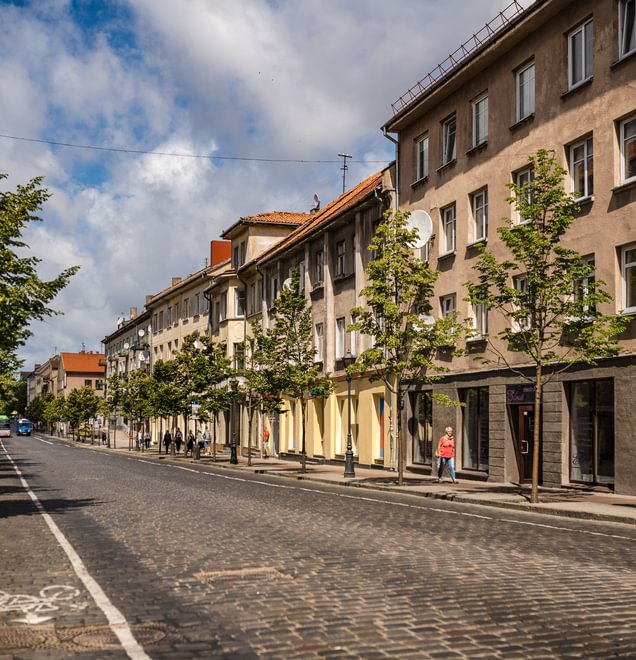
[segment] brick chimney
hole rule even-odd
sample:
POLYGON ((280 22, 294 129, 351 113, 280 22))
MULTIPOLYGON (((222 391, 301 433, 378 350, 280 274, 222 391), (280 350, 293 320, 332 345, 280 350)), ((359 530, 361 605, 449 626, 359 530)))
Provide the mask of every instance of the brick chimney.
POLYGON ((210 242, 210 265, 215 266, 229 259, 231 254, 231 241, 217 239, 210 242))

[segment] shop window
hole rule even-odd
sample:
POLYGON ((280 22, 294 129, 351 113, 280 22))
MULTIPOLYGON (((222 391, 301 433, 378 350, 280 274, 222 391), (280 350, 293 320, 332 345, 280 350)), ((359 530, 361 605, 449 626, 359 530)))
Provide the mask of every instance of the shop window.
POLYGON ((432 393, 429 391, 409 392, 410 403, 412 415, 408 423, 409 431, 411 436, 412 448, 412 463, 417 464, 432 465, 433 459, 433 453, 435 450, 432 434, 432 393))
POLYGON ((489 391, 487 387, 461 389, 460 398, 464 405, 462 409, 463 420, 462 457, 462 465, 464 469, 487 470, 489 463, 489 391))

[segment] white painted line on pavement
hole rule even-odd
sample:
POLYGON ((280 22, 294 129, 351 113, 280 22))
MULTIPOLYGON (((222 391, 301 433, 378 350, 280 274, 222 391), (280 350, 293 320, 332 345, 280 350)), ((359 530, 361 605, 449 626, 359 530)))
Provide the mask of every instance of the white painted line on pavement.
POLYGON ((53 445, 54 443, 52 442, 39 437, 36 437, 35 439, 41 442, 46 444, 53 445))
POLYGON ((573 532, 573 531, 584 534, 624 540, 635 541, 634 537, 631 537, 588 530, 574 529, 553 525, 524 521, 509 519, 502 519, 503 522, 522 525, 541 527, 561 531, 573 532))
POLYGON ((17 474, 22 485, 42 516, 53 535, 66 554, 76 574, 106 617, 111 629, 119 640, 124 650, 132 660, 151 660, 142 647, 136 640, 124 616, 112 603, 97 581, 92 577, 78 554, 45 509, 24 478, 20 470, 9 454, 4 444, 0 440, 0 445, 17 474))

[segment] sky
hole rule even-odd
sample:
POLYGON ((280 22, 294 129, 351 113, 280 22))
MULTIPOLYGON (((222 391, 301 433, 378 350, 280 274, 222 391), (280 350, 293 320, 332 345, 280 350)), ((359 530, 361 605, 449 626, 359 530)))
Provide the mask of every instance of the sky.
POLYGON ((347 189, 394 159, 394 146, 380 131, 392 114, 391 104, 507 6, 508 0, 361 0, 0 0, 0 171, 8 174, 0 190, 11 190, 39 175, 52 195, 41 211, 42 222, 32 224, 23 235, 31 253, 41 258, 40 275, 49 279, 73 264, 81 270, 51 305, 62 314, 32 324, 33 335, 19 353, 26 371, 62 351, 102 351, 102 339, 115 330, 119 315, 129 316, 130 307, 143 308, 146 296, 167 288, 173 276, 185 276, 205 266, 210 243, 242 216, 272 211, 310 211, 315 193, 324 205, 342 193, 342 153, 348 154, 347 189))

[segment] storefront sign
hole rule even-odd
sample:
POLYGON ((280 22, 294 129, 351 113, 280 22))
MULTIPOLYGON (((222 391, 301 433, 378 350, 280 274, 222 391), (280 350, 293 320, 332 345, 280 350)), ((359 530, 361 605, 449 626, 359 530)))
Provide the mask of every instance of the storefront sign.
POLYGON ((534 404, 535 390, 534 385, 530 384, 523 384, 519 385, 506 385, 506 405, 534 404))

